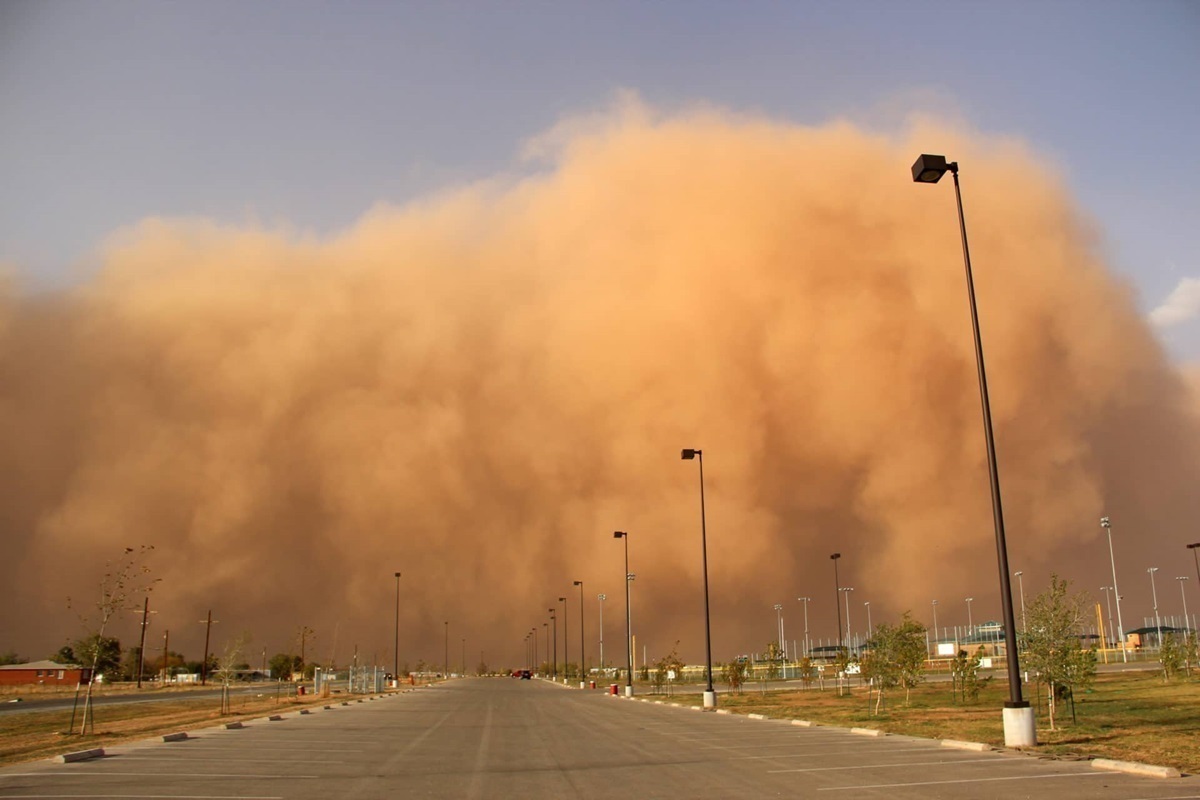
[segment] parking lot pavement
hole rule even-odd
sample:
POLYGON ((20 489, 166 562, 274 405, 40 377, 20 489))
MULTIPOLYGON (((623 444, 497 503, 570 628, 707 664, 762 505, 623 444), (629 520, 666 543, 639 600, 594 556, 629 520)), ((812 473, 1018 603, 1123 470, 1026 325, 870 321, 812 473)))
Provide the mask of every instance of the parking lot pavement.
POLYGON ((194 731, 186 741, 141 743, 110 749, 104 758, 65 764, 42 762, 0 769, 0 797, 83 798, 139 797, 240 800, 397 797, 464 798, 742 798, 748 795, 835 798, 1052 798, 1056 800, 1135 800, 1200 798, 1200 778, 1157 779, 1098 770, 1083 762, 1049 760, 1016 753, 949 748, 937 741, 895 736, 876 737, 837 728, 794 726, 787 722, 708 713, 531 682, 502 679, 464 679, 375 701, 331 704, 317 713, 250 722, 240 729, 194 731))

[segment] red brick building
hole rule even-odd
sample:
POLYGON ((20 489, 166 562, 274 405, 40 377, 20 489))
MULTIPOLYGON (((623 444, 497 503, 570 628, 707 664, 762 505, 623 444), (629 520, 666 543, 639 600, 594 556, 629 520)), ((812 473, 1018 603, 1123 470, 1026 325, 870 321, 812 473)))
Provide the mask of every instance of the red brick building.
POLYGON ((75 665, 66 665, 47 660, 21 664, 0 666, 0 685, 11 686, 21 685, 74 687, 78 684, 87 682, 92 670, 75 665))

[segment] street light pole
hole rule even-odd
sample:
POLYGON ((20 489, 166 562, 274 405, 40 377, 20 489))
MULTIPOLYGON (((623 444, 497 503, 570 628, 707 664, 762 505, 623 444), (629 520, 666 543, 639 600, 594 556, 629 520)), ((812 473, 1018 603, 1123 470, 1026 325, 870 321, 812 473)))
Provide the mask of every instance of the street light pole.
POLYGON ((974 633, 973 623, 972 608, 973 597, 966 597, 965 601, 967 605, 969 623, 968 626, 968 638, 974 633))
POLYGON ((804 604, 804 656, 809 658, 811 654, 809 640, 808 604, 812 598, 805 596, 796 599, 804 604))
POLYGON ((870 601, 865 601, 864 605, 866 609, 868 620, 868 640, 871 636, 873 631, 873 627, 871 619, 870 606, 870 601))
POLYGON ((709 591, 706 537, 706 527, 702 449, 681 449, 681 460, 699 459, 699 467, 702 534, 702 561, 704 596, 706 651, 706 672, 707 686, 703 698, 703 707, 707 709, 714 709, 716 705, 716 695, 713 684, 712 671, 711 636, 709 591))
POLYGON ((445 648, 444 653, 444 676, 447 681, 449 677, 448 664, 448 621, 444 621, 444 635, 445 633, 444 644, 445 648))
POLYGON ((603 603, 606 598, 606 594, 598 593, 599 621, 599 635, 600 665, 601 675, 603 678, 605 669, 604 648, 604 636, 603 613, 603 603))
POLYGON ((838 651, 839 657, 843 646, 843 637, 841 621, 841 604, 840 583, 838 577, 838 561, 841 557, 841 553, 834 553, 829 557, 833 561, 835 576, 835 616, 837 621, 838 631, 838 651))
POLYGON ((1128 657, 1123 626, 1121 607, 1121 596, 1118 587, 1114 553, 1112 539, 1110 518, 1105 516, 1100 519, 1101 527, 1106 531, 1110 554, 1110 562, 1113 579, 1112 587, 1116 602, 1118 629, 1118 639, 1121 649, 1124 663, 1128 663, 1128 657))
POLYGON ((626 596, 627 626, 626 638, 627 650, 627 678, 625 693, 627 697, 633 696, 632 677, 632 652, 631 629, 630 582, 628 542, 628 532, 614 531, 613 537, 624 540, 625 566, 624 576, 625 580, 626 596))
POLYGON ((580 588, 580 650, 581 654, 580 669, 580 689, 586 688, 585 684, 586 680, 586 670, 584 653, 585 647, 584 612, 584 595, 583 582, 578 580, 573 583, 580 588))
POLYGON ((947 162, 943 156, 922 154, 911 168, 914 182, 935 183, 949 170, 953 177, 975 351, 989 475, 1001 593, 1002 614, 1006 641, 1006 658, 1010 698, 1003 713, 1006 747, 1032 746, 1036 744, 1036 725, 1033 712, 1028 702, 1023 699, 1018 649, 1014 640, 1015 626, 1000 486, 983 351, 962 201, 957 162, 947 162))
POLYGON ((1155 582, 1155 574, 1159 568, 1157 567, 1151 567, 1147 569, 1151 579, 1152 587, 1153 609, 1155 613, 1157 640, 1157 646, 1161 651, 1162 643, 1162 632, 1156 593, 1155 582))
POLYGON ((563 604, 564 626, 564 685, 566 681, 569 671, 569 648, 567 598, 563 595, 557 599, 563 604))
POLYGON ((1195 566, 1197 575, 1198 587, 1200 587, 1200 554, 1200 542, 1189 544, 1185 546, 1193 552, 1195 566))
POLYGON ((553 635, 553 647, 551 651, 553 654, 550 660, 553 680, 557 681, 557 636, 556 609, 552 607, 548 609, 552 625, 553 635))
POLYGON ((394 634, 394 672, 393 670, 394 686, 399 687, 398 650, 399 616, 400 612, 400 584, 401 572, 398 571, 393 574, 396 579, 395 627, 394 634))

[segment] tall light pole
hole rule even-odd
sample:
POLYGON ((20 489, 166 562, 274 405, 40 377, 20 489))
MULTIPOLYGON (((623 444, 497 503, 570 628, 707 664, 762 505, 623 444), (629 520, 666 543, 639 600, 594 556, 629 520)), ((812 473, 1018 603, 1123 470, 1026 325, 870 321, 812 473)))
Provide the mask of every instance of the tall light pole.
POLYGON ((603 603, 606 598, 606 594, 601 593, 597 595, 599 611, 599 634, 600 666, 601 674, 603 677, 605 668, 604 649, 604 636, 603 613, 603 603))
POLYGON ((973 597, 967 597, 965 600, 967 606, 969 623, 968 626, 968 637, 973 634, 974 630, 973 624, 972 609, 973 597))
POLYGON ((398 650, 399 616, 400 612, 400 584, 401 572, 397 571, 394 575, 396 579, 395 625, 394 636, 394 669, 393 674, 395 686, 399 687, 398 650))
POLYGON ((1023 588, 1023 571, 1017 571, 1013 574, 1018 578, 1019 584, 1019 589, 1021 605, 1022 621, 1022 632, 1026 632, 1026 617, 1025 594, 1023 588))
MULTIPOLYGON (((1103 586, 1099 588, 1105 594, 1106 605, 1108 614, 1109 632, 1106 638, 1107 640, 1111 640, 1113 619, 1110 586, 1103 586)), ((1106 647, 1110 646, 1111 641, 1106 641, 1106 647)))
POLYGON ((813 598, 805 596, 797 598, 798 601, 803 603, 804 611, 804 653, 805 657, 810 657, 809 634, 808 611, 808 604, 813 598))
POLYGON ((830 555, 830 559, 833 561, 835 577, 835 616, 837 620, 838 632, 838 649, 839 657, 843 646, 843 637, 841 621, 841 603, 840 584, 838 578, 838 561, 841 557, 841 553, 835 553, 830 555))
POLYGON ((585 642, 584 617, 584 590, 582 581, 575 580, 574 585, 579 587, 580 593, 580 650, 581 654, 580 671, 580 688, 586 688, 586 670, 584 654, 585 642))
POLYGON ((782 604, 775 604, 773 607, 777 614, 777 640, 781 651, 783 650, 784 644, 782 613, 781 614, 783 608, 782 604))
POLYGON ((850 605, 849 594, 854 591, 854 587, 843 587, 839 590, 844 594, 846 621, 846 639, 853 645, 853 640, 850 611, 850 605))
POLYGON ((1179 583, 1184 614, 1185 632, 1191 628, 1190 624, 1186 600, 1186 594, 1184 589, 1186 581, 1189 579, 1188 576, 1177 576, 1176 579, 1179 583))
POLYGON ((533 665, 532 667, 535 673, 538 671, 536 662, 539 656, 537 641, 537 630, 536 625, 531 629, 531 633, 533 645, 533 665))
POLYGON ((462 647, 461 670, 460 675, 464 677, 466 676, 465 659, 465 649, 466 639, 464 636, 462 639, 462 647))
POLYGON ((937 607, 939 602, 936 598, 931 601, 933 617, 933 649, 935 656, 937 653, 938 628, 937 619, 937 607))
POLYGON ((699 459, 699 467, 702 534, 702 561, 704 596, 706 652, 706 671, 707 687, 703 696, 703 708, 712 709, 716 707, 716 695, 713 684, 712 673, 711 634, 707 555, 703 468, 702 449, 688 449, 681 450, 681 460, 699 459))
POLYGON ((873 627, 871 619, 870 606, 870 601, 865 601, 864 606, 866 609, 868 620, 868 640, 871 636, 873 631, 873 627))
POLYGON ((1000 583, 1003 620, 1006 642, 1006 657, 1010 698, 1003 713, 1006 747, 1032 746, 1036 744, 1036 726, 1033 711, 1022 695, 1018 648, 1014 640, 1015 627, 1000 487, 984 359, 959 179, 958 162, 947 162, 944 156, 921 154, 912 167, 913 181, 921 183, 937 183, 947 170, 952 173, 955 192, 976 360, 989 474, 1000 583))
POLYGON ((549 631, 549 623, 544 622, 542 623, 543 631, 543 638, 547 648, 546 661, 547 666, 551 663, 551 639, 549 631))
POLYGON ((444 621, 444 648, 445 646, 444 655, 444 676, 447 681, 449 677, 448 664, 448 621, 444 621))
POLYGON ((551 666, 553 680, 557 681, 557 636, 556 609, 552 607, 548 609, 552 625, 553 635, 553 647, 551 651, 554 655, 549 659, 551 666))
POLYGON ((1118 641, 1120 645, 1124 662, 1128 663, 1128 656, 1125 639, 1121 609, 1121 597, 1118 586, 1115 565, 1115 559, 1112 540, 1110 517, 1105 516, 1100 519, 1100 525, 1106 531, 1110 555, 1110 562, 1113 580, 1112 587, 1116 602, 1118 631, 1118 641))
POLYGON ((564 684, 569 671, 569 649, 568 626, 567 597, 562 596, 557 599, 563 604, 564 626, 564 684))
POLYGON ((1155 586, 1155 574, 1159 568, 1157 567, 1151 567, 1146 570, 1150 575, 1152 587, 1153 609, 1155 613, 1157 638, 1157 646, 1161 649, 1162 643, 1161 632, 1161 624, 1155 586))
POLYGON ((624 540, 625 564, 624 574, 626 593, 627 630, 626 634, 627 654, 627 679, 625 693, 628 698, 633 695, 632 678, 632 652, 631 629, 630 582, 632 573, 629 573, 628 532, 614 531, 613 537, 624 540))

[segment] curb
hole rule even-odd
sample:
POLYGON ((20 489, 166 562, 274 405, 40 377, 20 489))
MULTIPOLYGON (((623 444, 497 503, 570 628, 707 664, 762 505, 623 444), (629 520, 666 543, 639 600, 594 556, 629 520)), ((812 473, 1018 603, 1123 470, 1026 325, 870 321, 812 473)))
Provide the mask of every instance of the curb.
POLYGON ((104 748, 95 748, 87 750, 68 753, 57 756, 56 760, 60 763, 68 763, 104 757, 105 753, 104 748))
POLYGON ((163 742, 171 742, 187 740, 189 738, 187 732, 179 732, 163 735, 161 738, 163 742))
POLYGON ((862 728, 851 728, 850 731, 853 734, 872 737, 881 737, 887 735, 884 731, 876 729, 862 728))
POLYGON ((268 717, 268 721, 280 721, 284 719, 282 715, 276 714, 268 717))
POLYGON ((991 746, 984 743, 971 742, 956 740, 949 740, 945 739, 941 741, 941 746, 948 748, 981 752, 991 751, 991 746))
POLYGON ((816 724, 811 721, 807 720, 791 720, 791 724, 796 726, 807 727, 812 727, 816 724))
POLYGON ((755 713, 751 713, 746 716, 751 719, 763 720, 767 719, 767 715, 755 713))
POLYGON ((1094 769, 1114 771, 1151 777, 1166 778, 1181 778, 1181 773, 1176 768, 1144 764, 1136 762, 1121 761, 1108 759, 1094 759, 1091 763, 1094 769))
POLYGON ((244 726, 242 722, 238 721, 236 722, 230 722, 225 724, 224 728, 228 730, 237 729, 242 729, 244 726))

